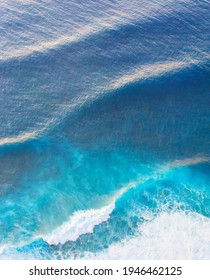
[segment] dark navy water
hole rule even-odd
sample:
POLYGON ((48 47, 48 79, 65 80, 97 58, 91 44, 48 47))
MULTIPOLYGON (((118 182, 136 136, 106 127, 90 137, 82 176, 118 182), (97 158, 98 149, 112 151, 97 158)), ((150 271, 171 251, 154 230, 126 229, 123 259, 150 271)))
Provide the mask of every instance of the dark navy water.
POLYGON ((0 259, 78 259, 82 258, 103 259, 210 259, 210 252, 210 64, 210 2, 203 0, 102 1, 34 0, 21 1, 15 0, 3 0, 0 4, 0 259))

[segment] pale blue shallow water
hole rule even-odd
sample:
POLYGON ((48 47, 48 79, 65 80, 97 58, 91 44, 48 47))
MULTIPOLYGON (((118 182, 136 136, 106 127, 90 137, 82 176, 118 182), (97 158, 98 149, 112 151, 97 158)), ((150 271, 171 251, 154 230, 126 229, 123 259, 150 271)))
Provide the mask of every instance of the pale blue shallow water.
POLYGON ((162 239, 168 239, 180 226, 180 235, 175 236, 172 243, 183 240, 184 231, 189 230, 193 235, 185 258, 209 259, 210 257, 210 101, 209 57, 210 26, 209 1, 161 1, 96 1, 39 0, 19 1, 2 0, 0 4, 0 246, 0 258, 50 259, 75 258, 116 258, 114 248, 119 251, 126 245, 128 255, 120 254, 125 258, 179 258, 184 256, 172 247, 166 257, 163 253, 162 239), (164 213, 170 215, 158 227, 152 226, 151 245, 154 239, 160 245, 154 254, 137 246, 138 255, 129 249, 130 240, 141 240, 141 246, 146 243, 144 230, 148 223, 153 226, 164 213), (183 229, 180 220, 174 218, 177 213, 187 220, 189 227, 183 229), (197 224, 193 227, 195 223, 192 217, 196 217, 197 224))

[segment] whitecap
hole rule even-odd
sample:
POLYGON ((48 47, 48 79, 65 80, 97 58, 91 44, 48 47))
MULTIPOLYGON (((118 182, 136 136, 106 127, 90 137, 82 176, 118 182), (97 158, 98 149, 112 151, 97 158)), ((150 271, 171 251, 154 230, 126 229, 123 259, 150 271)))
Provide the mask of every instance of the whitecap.
POLYGON ((118 259, 116 260, 125 259, 159 259, 157 260, 165 259, 181 259, 185 260, 198 259, 210 259, 210 219, 197 213, 192 212, 188 213, 183 211, 178 211, 169 213, 165 212, 160 213, 160 214, 152 219, 147 220, 138 227, 138 233, 135 237, 110 245, 108 249, 96 254, 87 253, 85 257, 87 259, 118 259))
POLYGON ((114 204, 110 204, 110 205, 103 207, 99 209, 91 209, 84 211, 78 211, 70 217, 69 221, 66 222, 52 232, 47 235, 43 238, 45 241, 52 245, 63 244, 68 241, 73 241, 77 240, 78 237, 83 234, 92 233, 95 226, 104 222, 108 220, 114 208, 114 204))

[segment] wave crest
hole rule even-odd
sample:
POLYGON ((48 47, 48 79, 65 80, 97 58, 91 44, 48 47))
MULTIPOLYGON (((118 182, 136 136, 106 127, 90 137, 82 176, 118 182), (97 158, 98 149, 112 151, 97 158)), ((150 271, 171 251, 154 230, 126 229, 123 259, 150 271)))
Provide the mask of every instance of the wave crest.
POLYGON ((108 220, 112 211, 114 210, 114 204, 110 204, 110 205, 104 207, 100 209, 92 209, 85 211, 79 211, 74 214, 70 219, 70 220, 65 223, 52 232, 43 238, 48 244, 53 245, 63 244, 68 241, 76 241, 78 237, 82 235, 83 234, 91 233, 93 232, 93 228, 97 225, 108 220))

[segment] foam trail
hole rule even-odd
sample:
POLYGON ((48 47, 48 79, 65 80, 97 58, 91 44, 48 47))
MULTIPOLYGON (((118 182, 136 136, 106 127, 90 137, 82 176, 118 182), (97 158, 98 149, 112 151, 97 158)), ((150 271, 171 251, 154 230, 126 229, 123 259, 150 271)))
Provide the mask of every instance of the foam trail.
POLYGON ((124 240, 124 241, 111 245, 108 249, 96 254, 87 253, 84 259, 160 259, 204 259, 210 259, 210 219, 196 213, 187 213, 179 211, 181 212, 164 213, 163 212, 155 218, 145 222, 139 226, 137 235, 133 238, 124 240))

